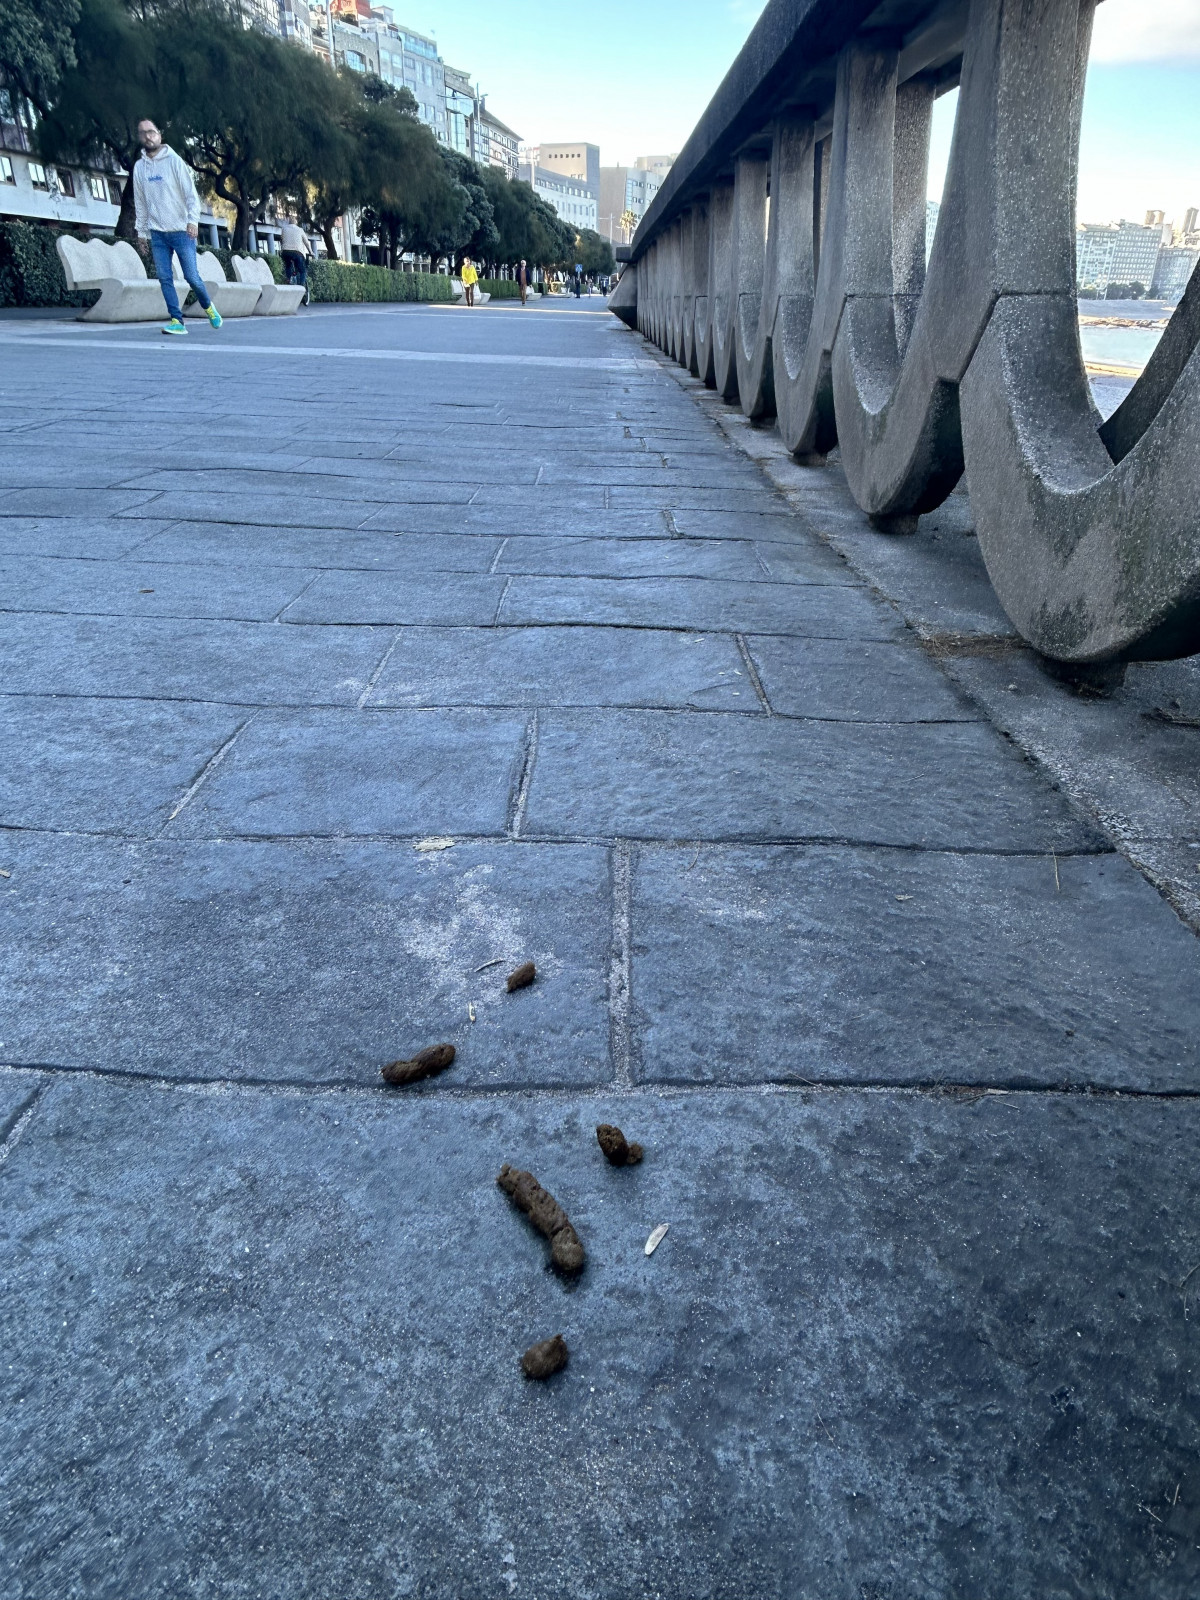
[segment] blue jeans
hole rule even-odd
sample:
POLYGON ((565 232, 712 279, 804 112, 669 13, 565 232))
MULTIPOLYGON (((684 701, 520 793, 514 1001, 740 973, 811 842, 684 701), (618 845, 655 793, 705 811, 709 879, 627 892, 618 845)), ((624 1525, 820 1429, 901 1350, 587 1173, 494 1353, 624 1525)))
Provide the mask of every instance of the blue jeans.
POLYGON ((200 304, 206 311, 212 302, 198 270, 196 241, 185 231, 164 231, 152 230, 150 236, 153 261, 169 315, 178 320, 182 314, 173 278, 172 255, 177 255, 186 281, 195 292, 200 304))

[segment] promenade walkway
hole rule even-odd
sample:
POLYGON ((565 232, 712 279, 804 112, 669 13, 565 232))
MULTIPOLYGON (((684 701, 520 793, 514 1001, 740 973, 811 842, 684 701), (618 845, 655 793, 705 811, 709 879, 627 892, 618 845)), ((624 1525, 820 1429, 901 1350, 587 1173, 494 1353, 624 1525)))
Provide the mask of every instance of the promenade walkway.
POLYGON ((1199 1274, 1200 953, 1193 933, 1093 821, 991 724, 904 623, 599 299, 550 306, 329 308, 180 339, 33 317, 0 320, 0 925, 0 1591, 13 1600, 508 1600, 854 1600, 1183 1597, 1200 1586, 1199 1274), (581 1280, 566 1286, 494 1181, 503 1161, 531 1169, 568 1210, 589 1254, 581 1280), (445 1075, 405 1091, 380 1086, 380 1065, 444 1039, 459 1052, 445 1075), (521 1378, 520 1352, 561 1331, 571 1365, 546 1385, 521 1378), (593 1134, 607 1120, 646 1146, 641 1167, 608 1168, 593 1134), (503 975, 530 958, 538 981, 510 996, 503 975))

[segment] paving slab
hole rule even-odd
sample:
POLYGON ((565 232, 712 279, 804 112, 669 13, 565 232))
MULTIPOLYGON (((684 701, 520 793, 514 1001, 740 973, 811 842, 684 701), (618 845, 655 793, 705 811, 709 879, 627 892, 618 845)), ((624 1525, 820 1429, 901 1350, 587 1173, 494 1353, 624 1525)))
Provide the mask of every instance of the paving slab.
POLYGON ((527 718, 499 712, 463 710, 408 711, 376 710, 347 712, 323 710, 255 713, 220 764, 172 824, 175 837, 350 835, 417 837, 504 834, 525 761, 527 718))
POLYGON ((672 506, 672 516, 680 537, 695 538, 787 540, 795 537, 797 519, 782 502, 776 501, 764 511, 751 506, 720 510, 672 506))
POLYGON ((626 706, 684 706, 762 714, 762 709, 735 641, 729 637, 662 630, 548 626, 523 628, 405 628, 365 702, 369 705, 626 706))
MULTIPOLYGON (((148 491, 91 487, 81 488, 48 486, 43 483, 38 487, 0 490, 0 518, 16 517, 25 518, 65 517, 72 518, 131 514, 145 507, 157 497, 148 491)), ((170 517, 170 512, 149 513, 156 517, 170 517)))
POLYGON ((368 583, 359 572, 325 571, 284 611, 283 621, 300 623, 385 624, 484 626, 493 622, 508 579, 475 573, 412 572, 373 572, 368 583))
POLYGON ((789 716, 856 721, 916 722, 978 720, 978 711, 930 660, 906 644, 845 640, 747 636, 746 644, 772 710, 789 716))
POLYGON ((1122 856, 996 856, 884 850, 643 848, 634 856, 631 924, 636 1073, 647 1081, 837 1081, 1051 1087, 1097 1085, 1120 1090, 1194 1093, 1200 1089, 1200 948, 1175 914, 1122 856))
POLYGON ((71 830, 136 835, 159 831, 206 766, 237 730, 247 713, 235 707, 163 701, 8 696, 0 698, 0 741, 6 757, 0 765, 0 828, 71 830))
POLYGON ((488 572, 502 545, 500 537, 448 533, 427 535, 302 528, 251 528, 238 524, 180 522, 166 526, 143 544, 140 553, 151 560, 179 562, 187 564, 231 561, 238 564, 314 570, 338 569, 418 571, 488 572))
MULTIPOLYGON (((452 531, 494 533, 504 536, 538 535, 587 538, 657 539, 671 533, 664 513, 656 508, 632 511, 580 507, 567 514, 557 507, 543 509, 524 507, 514 511, 472 505, 452 531)), ((403 520, 399 510, 372 517, 366 527, 398 528, 410 531, 436 531, 427 512, 417 511, 403 520)))
POLYGON ((116 559, 126 555, 139 545, 170 527, 170 521, 109 521, 100 516, 68 518, 0 516, 0 555, 116 559))
POLYGON ((709 840, 835 840, 937 849, 1028 852, 1103 849, 1102 835, 985 726, 973 723, 862 725, 660 711, 547 712, 541 718, 537 753, 523 826, 527 836, 709 840))
POLYGON ((141 697, 156 700, 194 700, 251 706, 315 704, 353 706, 366 693, 378 666, 396 638, 394 628, 283 627, 275 624, 111 617, 26 614, 9 617, 0 633, 0 680, 5 694, 141 697))
POLYGON ((128 559, 114 561, 4 557, 0 562, 4 609, 12 611, 73 613, 94 615, 161 616, 269 621, 291 602, 316 575, 293 567, 275 570, 263 566, 157 563, 140 551, 128 559))
POLYGON ((816 637, 884 639, 900 637, 904 624, 862 588, 827 581, 806 584, 754 583, 686 578, 613 578, 516 576, 506 592, 497 620, 507 623, 611 623, 636 626, 714 629, 729 632, 768 632, 816 637))
POLYGON ((142 504, 131 506, 121 514, 132 519, 148 516, 161 520, 227 523, 233 520, 251 527, 256 526, 289 528, 295 526, 353 530, 362 525, 375 508, 372 502, 277 493, 242 491, 237 493, 174 490, 154 495, 142 504))
POLYGON ((298 472, 286 469, 249 471, 214 469, 165 470, 160 467, 129 480, 128 487, 156 489, 167 495, 177 492, 218 495, 239 501, 244 493, 256 500, 263 496, 292 497, 295 521, 306 524, 309 500, 329 500, 338 502, 359 501, 387 504, 401 503, 465 505, 471 500, 475 487, 447 474, 449 481, 420 482, 397 466, 385 476, 360 473, 298 472))
POLYGON ((1197 1260, 1196 1105, 1068 1097, 717 1093, 445 1098, 120 1086, 85 1077, 49 1088, 0 1174, 4 1213, 2 1325, 10 1400, 0 1421, 4 1590, 19 1600, 212 1600, 223 1595, 526 1594, 537 1599, 915 1594, 1173 1600, 1200 1585, 1194 1465, 1200 1414, 1190 1379, 1195 1321, 1181 1282, 1197 1260), (547 1272, 545 1247, 495 1187, 501 1162, 531 1167, 567 1206, 590 1255, 573 1290, 547 1272), (523 1380, 517 1359, 528 1342, 563 1332, 571 1364, 546 1385, 523 1380), (647 1147, 641 1168, 608 1169, 591 1130, 614 1116, 647 1147), (671 1230, 650 1260, 641 1243, 660 1220, 671 1230))
POLYGON ((858 582, 841 559, 817 546, 794 550, 784 546, 782 557, 773 559, 774 546, 764 549, 748 541, 692 541, 680 538, 599 539, 514 536, 506 540, 495 570, 508 573, 572 577, 587 576, 610 578, 678 577, 760 582, 766 577, 794 583, 858 582))
POLYGON ((609 1080, 611 889, 607 851, 587 846, 463 845, 428 853, 400 844, 329 842, 117 843, 26 834, 8 837, 1 853, 10 878, 0 883, 0 924, 5 928, 0 989, 0 1061, 192 1079, 310 1082, 355 1085, 390 1095, 377 1076, 383 1064, 444 1040, 455 1044, 458 1056, 443 1083, 458 1087, 595 1085, 609 1080), (529 989, 507 994, 506 975, 526 960, 534 960, 539 976, 529 989))

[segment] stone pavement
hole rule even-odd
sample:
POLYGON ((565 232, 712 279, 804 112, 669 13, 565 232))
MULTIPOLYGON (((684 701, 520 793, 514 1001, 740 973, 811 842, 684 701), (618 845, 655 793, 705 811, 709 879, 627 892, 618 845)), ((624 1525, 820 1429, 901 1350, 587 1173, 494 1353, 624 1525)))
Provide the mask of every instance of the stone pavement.
POLYGON ((1091 816, 995 726, 831 542, 818 498, 799 511, 597 300, 528 308, 336 308, 164 342, 155 330, 0 319, 0 551, 3 565, 0 970, 0 1592, 17 1600, 362 1600, 398 1596, 551 1600, 854 1600, 1177 1597, 1200 1587, 1200 1415, 1195 1396, 1200 958, 1194 936, 1091 816), (530 1167, 566 1206, 590 1254, 582 1280, 565 1286, 494 1183, 502 1161, 530 1167), (445 1076, 404 1092, 380 1087, 381 1063, 444 1038, 460 1052, 445 1076), (544 1386, 521 1379, 524 1346, 561 1330, 571 1366, 544 1386), (647 1147, 638 1169, 607 1168, 593 1136, 609 1120, 647 1147), (510 997, 502 975, 530 957, 539 980, 510 997), (657 1222, 671 1229, 652 1259, 641 1248, 657 1222))

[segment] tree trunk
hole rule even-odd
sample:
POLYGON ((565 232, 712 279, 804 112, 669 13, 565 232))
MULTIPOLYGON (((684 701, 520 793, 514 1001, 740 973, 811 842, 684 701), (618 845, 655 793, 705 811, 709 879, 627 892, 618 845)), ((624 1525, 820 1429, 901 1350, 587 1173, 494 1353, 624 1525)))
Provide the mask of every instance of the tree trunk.
POLYGON ((115 239, 133 242, 135 238, 135 205, 133 175, 130 169, 124 183, 118 219, 115 228, 115 239))
POLYGON ((320 230, 327 250, 328 258, 332 261, 340 260, 334 240, 332 219, 323 223, 320 230))
POLYGON ((250 208, 245 199, 239 194, 233 201, 236 213, 234 230, 231 242, 232 250, 237 251, 248 251, 248 240, 250 221, 250 208))

